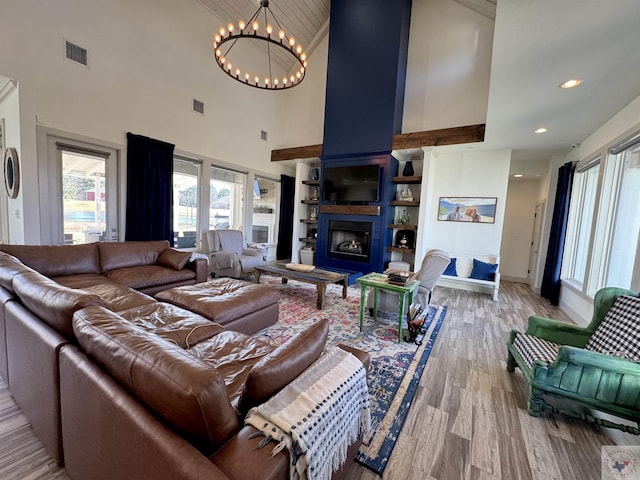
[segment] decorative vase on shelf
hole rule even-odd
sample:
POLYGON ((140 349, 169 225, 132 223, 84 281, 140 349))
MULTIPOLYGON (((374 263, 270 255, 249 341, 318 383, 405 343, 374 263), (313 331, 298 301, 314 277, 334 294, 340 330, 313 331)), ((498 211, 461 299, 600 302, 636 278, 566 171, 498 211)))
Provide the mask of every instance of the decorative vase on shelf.
POLYGON ((407 237, 404 233, 400 238, 398 247, 403 248, 409 248, 407 247, 408 241, 407 237))
POLYGON ((412 163, 412 161, 406 161, 403 171, 403 176, 412 176, 414 175, 414 171, 412 163))
POLYGON ((317 168, 313 168, 311 171, 311 180, 315 181, 319 180, 319 169, 317 168))

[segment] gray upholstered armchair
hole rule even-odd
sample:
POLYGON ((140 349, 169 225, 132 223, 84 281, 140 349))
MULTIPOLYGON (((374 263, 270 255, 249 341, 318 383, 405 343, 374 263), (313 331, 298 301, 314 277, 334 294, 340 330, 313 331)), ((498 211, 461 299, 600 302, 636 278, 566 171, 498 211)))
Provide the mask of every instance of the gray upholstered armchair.
POLYGON ((240 277, 246 276, 254 272, 254 267, 260 265, 265 264, 260 249, 244 248, 243 232, 236 230, 225 230, 211 230, 207 232, 207 239, 210 256, 210 263, 211 273, 217 276, 240 277))

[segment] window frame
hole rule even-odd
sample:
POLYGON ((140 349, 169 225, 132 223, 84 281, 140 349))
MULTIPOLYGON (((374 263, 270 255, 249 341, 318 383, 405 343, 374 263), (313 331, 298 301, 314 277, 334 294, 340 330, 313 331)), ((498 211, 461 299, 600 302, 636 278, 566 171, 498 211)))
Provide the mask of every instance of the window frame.
MULTIPOLYGON (((195 237, 195 245, 188 247, 178 247, 178 236, 179 230, 175 228, 179 226, 179 217, 176 221, 175 215, 179 212, 176 211, 176 204, 179 210, 179 198, 173 198, 172 212, 173 216, 174 244, 174 248, 186 251, 198 251, 201 247, 201 241, 202 231, 201 227, 202 221, 202 191, 203 163, 201 160, 188 157, 174 153, 173 159, 172 180, 172 185, 174 185, 174 176, 176 173, 176 161, 189 163, 195 166, 197 170, 196 179, 196 185, 197 189, 196 196, 195 237)), ((174 189, 174 194, 178 191, 174 189)))
POLYGON ((602 180, 602 157, 599 155, 578 166, 573 181, 565 241, 561 277, 563 282, 567 283, 577 290, 584 292, 589 282, 593 255, 591 255, 594 238, 594 227, 597 223, 597 218, 602 180), (587 189, 590 185, 588 175, 594 168, 598 169, 592 196, 587 196, 587 189), (584 270, 582 278, 576 278, 576 269, 581 259, 576 258, 584 251, 584 270), (593 198, 593 202, 590 215, 585 215, 585 199, 593 198), (585 220, 589 222, 586 239, 579 234, 586 231, 583 228, 585 220), (586 240, 586 244, 580 243, 586 240))

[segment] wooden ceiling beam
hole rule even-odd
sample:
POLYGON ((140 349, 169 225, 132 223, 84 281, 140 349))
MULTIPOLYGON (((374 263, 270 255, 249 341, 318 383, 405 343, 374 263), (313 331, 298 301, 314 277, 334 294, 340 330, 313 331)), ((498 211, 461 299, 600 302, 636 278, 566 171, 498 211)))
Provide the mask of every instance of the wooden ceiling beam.
MULTIPOLYGON (((426 131, 397 134, 393 136, 392 145, 392 150, 400 150, 423 147, 473 143, 484 141, 485 128, 485 124, 479 124, 426 131)), ((271 162, 320 157, 322 154, 322 144, 317 145, 311 145, 274 150, 272 150, 271 157, 271 162)))
POLYGON ((392 150, 401 150, 414 148, 472 143, 484 141, 485 128, 485 124, 473 125, 426 131, 397 134, 393 136, 392 146, 392 150))
POLYGON ((274 150, 271 153, 271 161, 273 162, 298 159, 320 157, 322 154, 322 143, 317 145, 312 145, 274 150))

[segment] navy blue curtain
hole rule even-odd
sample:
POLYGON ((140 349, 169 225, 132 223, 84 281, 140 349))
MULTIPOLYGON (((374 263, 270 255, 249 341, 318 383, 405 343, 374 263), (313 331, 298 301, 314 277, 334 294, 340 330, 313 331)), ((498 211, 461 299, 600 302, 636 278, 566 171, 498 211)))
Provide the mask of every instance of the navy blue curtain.
POLYGON ((281 174, 281 197, 278 242, 276 252, 276 258, 279 260, 290 259, 292 255, 292 241, 293 221, 295 178, 281 174))
POLYGON ((127 150, 127 199, 125 240, 168 240, 173 246, 172 191, 173 155, 175 145, 128 132, 127 137, 128 141, 127 150))
POLYGON ((566 232, 571 192, 575 166, 572 162, 567 162, 559 169, 553 216, 541 290, 541 295, 549 300, 552 305, 558 305, 560 293, 560 277, 566 232))

